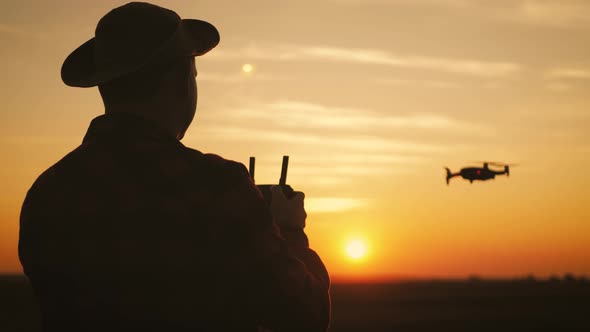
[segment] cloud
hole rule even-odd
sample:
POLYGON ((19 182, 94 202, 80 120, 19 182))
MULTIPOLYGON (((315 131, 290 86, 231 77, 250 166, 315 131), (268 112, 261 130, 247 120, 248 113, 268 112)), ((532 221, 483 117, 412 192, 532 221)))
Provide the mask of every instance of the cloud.
POLYGON ((493 18, 528 24, 552 26, 557 27, 573 27, 590 23, 590 1, 584 0, 569 0, 565 1, 549 0, 498 0, 494 1, 484 0, 327 0, 330 2, 345 5, 359 5, 363 6, 372 5, 411 6, 447 9, 454 10, 460 13, 466 13, 471 16, 476 16, 486 18, 493 18))
POLYGON ((310 147, 337 148, 341 150, 356 151, 365 151, 372 152, 381 151, 398 152, 402 151, 411 152, 432 152, 445 150, 442 146, 387 138, 382 136, 356 135, 349 135, 343 136, 333 135, 327 136, 317 133, 304 133, 289 131, 271 129, 251 128, 245 128, 233 126, 223 126, 209 125, 198 130, 208 136, 223 140, 240 141, 251 141, 279 143, 284 145, 289 144, 293 144, 310 147))
POLYGON ((515 12, 516 16, 508 15, 520 20, 523 20, 527 22, 541 24, 557 26, 571 26, 590 22, 590 2, 586 0, 572 0, 564 1, 542 0, 522 0, 517 8, 520 9, 515 12))
MULTIPOLYGON (((238 74, 210 73, 199 74, 198 79, 199 82, 209 82, 229 84, 239 84, 247 82, 271 82, 296 80, 296 77, 290 75, 288 76, 272 75, 256 73, 252 74, 246 74, 242 73, 238 74)), ((462 85, 456 82, 441 80, 413 79, 383 78, 375 78, 371 77, 370 80, 373 82, 386 85, 399 86, 407 86, 420 88, 449 89, 458 88, 462 86, 462 85)))
POLYGON ((559 92, 564 92, 574 90, 576 85, 574 81, 586 80, 590 80, 590 70, 583 69, 577 68, 569 68, 563 67, 561 68, 555 68, 546 72, 545 77, 547 81, 545 85, 545 89, 550 91, 559 92))
POLYGON ((245 59, 279 61, 321 61, 383 66, 399 68, 427 70, 487 78, 492 77, 506 77, 515 75, 523 69, 519 63, 496 61, 483 61, 468 59, 456 59, 419 55, 399 55, 376 49, 344 48, 317 46, 285 45, 258 45, 252 44, 236 50, 222 50, 216 51, 216 56, 211 58, 237 60, 245 59))
MULTIPOLYGON (((408 169, 404 166, 415 165, 429 161, 430 158, 407 151, 405 153, 395 152, 365 151, 339 151, 335 152, 328 149, 322 149, 322 153, 314 152, 298 153, 295 158, 296 168, 291 173, 291 177, 304 179, 313 178, 315 184, 337 185, 350 182, 361 177, 369 177, 403 173, 408 169)), ((257 168, 264 173, 270 173, 277 170, 267 165, 272 165, 276 168, 277 155, 263 155, 257 157, 257 161, 261 166, 257 168)))
POLYGON ((590 70, 581 69, 573 68, 558 68, 551 70, 547 73, 546 77, 553 79, 590 79, 590 70))
POLYGON ((0 23, 0 35, 4 35, 12 37, 21 38, 28 38, 41 39, 45 36, 40 33, 34 33, 16 25, 8 24, 4 23, 0 23))
MULTIPOLYGON (((296 177, 313 178, 327 185, 339 185, 351 179, 379 176, 408 171, 406 166, 426 163, 432 160, 432 156, 440 155, 447 152, 450 147, 441 142, 439 138, 449 133, 465 133, 470 136, 487 136, 492 132, 491 128, 460 121, 441 114, 383 114, 370 109, 327 106, 322 104, 288 100, 279 100, 274 102, 252 104, 239 107, 224 107, 201 114, 198 132, 201 137, 230 146, 240 145, 255 146, 279 146, 297 156, 297 169, 292 175, 296 177), (403 138, 408 134, 413 138, 403 138), (416 135, 417 131, 425 135, 416 135)), ((265 165, 274 165, 277 156, 270 153, 264 154, 258 153, 257 157, 261 166, 257 168, 265 175, 265 165)), ((451 148, 456 149, 461 147, 456 144, 451 148)))
POLYGON ((358 198, 346 198, 324 197, 318 197, 316 198, 310 197, 305 199, 305 208, 307 212, 337 212, 361 208, 367 205, 367 200, 358 198))
MULTIPOLYGON (((202 114, 198 134, 214 142, 223 142, 229 146, 236 145, 261 146, 266 145, 279 146, 297 156, 297 170, 292 176, 317 179, 327 185, 338 185, 353 178, 379 176, 407 171, 404 166, 415 165, 431 161, 433 155, 439 155, 448 151, 449 147, 436 139, 447 132, 465 132, 471 135, 489 135, 491 129, 463 122, 442 115, 422 114, 398 115, 378 113, 370 110, 327 106, 319 104, 285 100, 275 102, 254 104, 236 108, 222 108, 202 114), (403 139, 404 134, 401 129, 425 131, 437 131, 435 135, 421 135, 420 139, 403 139)), ((257 157, 261 165, 258 169, 264 173, 265 165, 272 165, 276 160, 276 155, 259 153, 257 157)), ((452 149, 461 148, 455 144, 452 149)))
MULTIPOLYGON (((226 126, 209 125, 199 128, 199 135, 213 141, 220 143, 224 142, 236 146, 261 146, 267 144, 280 147, 284 151, 288 151, 295 157, 297 168, 291 171, 290 178, 305 182, 312 178, 315 185, 321 185, 323 191, 330 186, 335 187, 367 177, 378 177, 388 174, 393 174, 408 171, 402 165, 413 165, 429 160, 427 156, 440 154, 446 151, 446 147, 441 145, 409 141, 396 139, 385 136, 372 136, 362 135, 309 133, 297 131, 289 131, 273 129, 232 127, 226 126)), ((258 153, 256 156, 258 161, 257 174, 270 174, 277 171, 269 165, 276 165, 277 155, 267 150, 264 154, 258 153)), ((204 139, 199 139, 197 143, 202 144, 204 139)), ((186 143, 192 143, 190 137, 186 143)))
MULTIPOLYGON (((325 163, 340 164, 365 164, 380 165, 403 164, 409 164, 422 162, 429 159, 422 156, 403 154, 405 155, 395 154, 396 155, 388 154, 373 154, 369 155, 361 153, 351 153, 347 154, 328 154, 299 156, 297 160, 298 164, 315 165, 325 165, 325 163)), ((259 158, 259 160, 266 161, 273 161, 277 158, 273 156, 274 157, 259 158)))
POLYGON ((199 82, 205 82, 228 83, 240 83, 248 81, 256 81, 263 82, 276 81, 280 80, 282 81, 290 79, 286 77, 280 77, 276 75, 271 75, 261 74, 257 73, 249 75, 241 73, 242 74, 232 74, 208 73, 203 74, 199 74, 198 79, 199 82))
POLYGON ((448 81, 430 80, 403 79, 392 79, 387 78, 383 79, 375 79, 379 83, 398 86, 411 86, 425 88, 431 88, 448 89, 457 88, 461 86, 461 85, 455 82, 448 81))
POLYGON ((329 161, 317 166, 303 165, 299 166, 300 163, 298 158, 298 165, 297 174, 302 175, 309 175, 326 174, 327 170, 326 165, 329 165, 329 174, 334 177, 337 176, 361 176, 370 174, 371 176, 393 173, 393 167, 386 165, 362 164, 352 164, 354 163, 340 164, 329 161))
POLYGON ((27 34, 27 33, 21 29, 13 25, 6 24, 2 23, 0 23, 0 34, 2 34, 20 37, 28 35, 27 34))
POLYGON ((569 91, 573 89, 572 85, 560 82, 553 82, 545 85, 545 89, 556 92, 562 92, 569 91))
POLYGON ((467 123, 439 114, 412 114, 404 115, 382 114, 372 110, 342 107, 325 106, 320 104, 286 100, 281 100, 276 102, 256 104, 224 111, 215 112, 215 116, 221 120, 230 117, 234 119, 240 118, 247 120, 254 120, 259 123, 267 122, 276 127, 296 129, 304 128, 325 130, 329 129, 349 132, 352 130, 373 133, 377 131, 387 131, 395 129, 440 130, 447 130, 480 134, 487 133, 488 129, 478 125, 467 123))
POLYGON ((418 5, 422 6, 429 5, 441 7, 456 6, 464 6, 469 4, 469 0, 326 0, 329 2, 342 4, 355 5, 365 5, 369 4, 374 5, 374 4, 381 5, 418 5))

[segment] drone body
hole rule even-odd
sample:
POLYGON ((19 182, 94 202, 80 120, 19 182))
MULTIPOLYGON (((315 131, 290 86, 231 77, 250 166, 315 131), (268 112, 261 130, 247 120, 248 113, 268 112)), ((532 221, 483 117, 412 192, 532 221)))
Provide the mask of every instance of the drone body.
POLYGON ((450 169, 445 167, 447 172, 446 177, 446 182, 448 186, 449 180, 454 177, 460 176, 465 179, 470 181, 471 184, 475 180, 484 181, 494 179, 497 175, 501 175, 506 174, 508 177, 510 173, 509 164, 498 163, 492 162, 484 162, 482 167, 469 167, 463 168, 457 173, 452 173, 450 169), (496 171, 489 168, 489 164, 496 166, 502 166, 505 168, 501 171, 496 171))

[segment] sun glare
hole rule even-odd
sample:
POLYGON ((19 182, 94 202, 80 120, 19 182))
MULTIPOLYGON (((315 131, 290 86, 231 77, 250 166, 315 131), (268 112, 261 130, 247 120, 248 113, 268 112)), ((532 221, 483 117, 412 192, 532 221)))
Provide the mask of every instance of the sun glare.
POLYGON ((359 240, 352 240, 346 244, 346 252, 348 256, 354 260, 358 260, 362 258, 366 255, 367 249, 365 243, 359 240))
POLYGON ((246 73, 250 73, 252 72, 254 68, 253 65, 247 63, 242 66, 242 71, 246 73))

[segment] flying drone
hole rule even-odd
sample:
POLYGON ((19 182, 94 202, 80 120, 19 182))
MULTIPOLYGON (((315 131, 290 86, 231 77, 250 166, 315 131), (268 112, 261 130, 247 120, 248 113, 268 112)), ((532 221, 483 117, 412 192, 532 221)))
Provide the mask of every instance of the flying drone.
POLYGON ((446 182, 448 186, 449 180, 454 177, 460 176, 465 179, 470 181, 471 184, 475 180, 484 181, 488 180, 493 179, 498 175, 502 175, 506 174, 506 176, 510 176, 510 166, 517 166, 514 164, 508 164, 496 162, 482 162, 484 167, 467 167, 463 168, 457 173, 452 173, 448 167, 445 167, 447 173, 446 176, 446 182), (500 171, 493 170, 488 167, 491 165, 499 167, 503 167, 504 169, 500 171))

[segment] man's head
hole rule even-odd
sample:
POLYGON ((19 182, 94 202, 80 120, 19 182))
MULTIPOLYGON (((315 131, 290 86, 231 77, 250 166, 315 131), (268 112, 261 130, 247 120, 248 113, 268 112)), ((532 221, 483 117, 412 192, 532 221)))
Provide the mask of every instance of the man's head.
POLYGON ((197 75, 194 57, 183 57, 171 61, 147 67, 139 71, 100 85, 99 90, 105 106, 106 113, 124 112, 131 113, 147 118, 157 123, 176 138, 181 139, 192 121, 196 111, 197 96, 196 75, 197 75))
POLYGON ((194 115, 196 106, 196 89, 194 57, 202 55, 214 48, 219 43, 219 34, 216 28, 208 22, 191 19, 182 19, 173 11, 147 3, 133 2, 114 9, 103 17, 97 25, 95 36, 70 54, 62 66, 62 79, 68 86, 87 87, 98 86, 108 112, 129 112, 142 115, 161 124, 173 135, 179 138, 183 136, 194 115))

